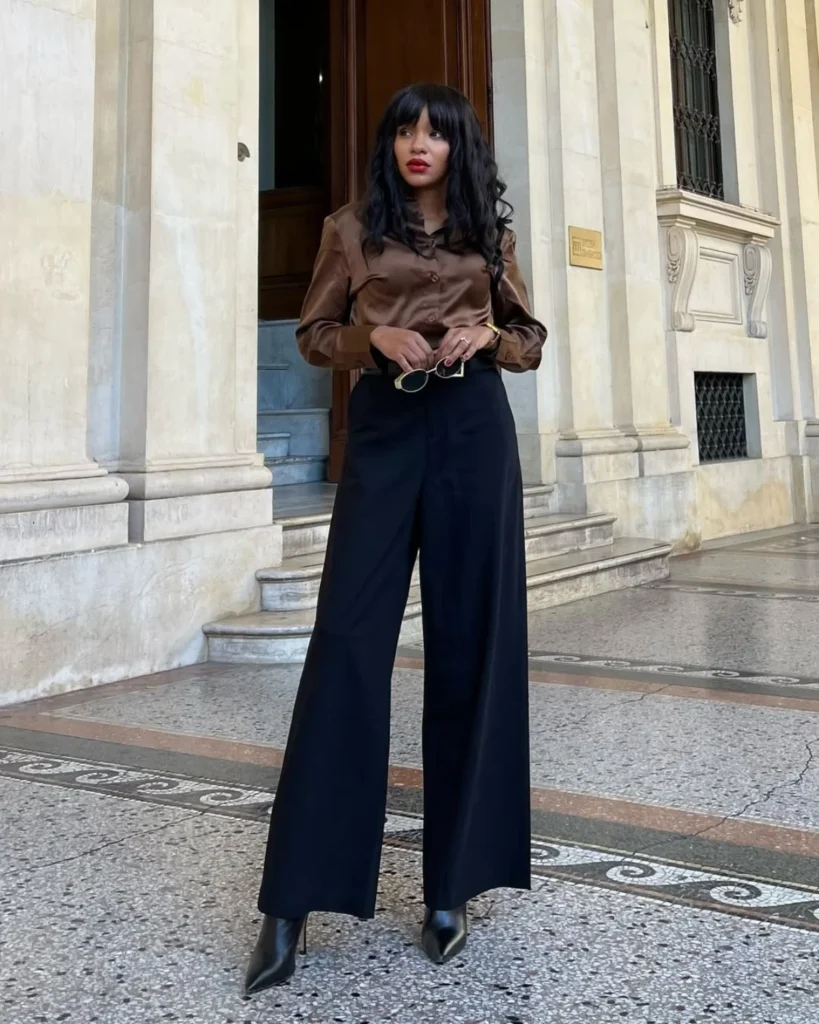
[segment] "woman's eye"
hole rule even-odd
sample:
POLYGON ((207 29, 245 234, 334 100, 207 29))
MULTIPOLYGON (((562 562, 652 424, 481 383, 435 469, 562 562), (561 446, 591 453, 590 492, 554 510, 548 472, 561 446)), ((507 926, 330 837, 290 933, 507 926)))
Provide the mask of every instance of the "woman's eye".
POLYGON ((436 140, 443 140, 444 136, 442 132, 434 130, 430 133, 430 137, 436 140))

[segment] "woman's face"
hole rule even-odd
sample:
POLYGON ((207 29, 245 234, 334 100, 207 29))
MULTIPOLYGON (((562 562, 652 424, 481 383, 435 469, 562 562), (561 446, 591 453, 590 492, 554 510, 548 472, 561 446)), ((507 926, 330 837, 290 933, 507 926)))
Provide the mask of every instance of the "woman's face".
POLYGON ((410 187, 417 190, 434 187, 445 180, 448 172, 450 145, 440 132, 434 129, 430 122, 426 107, 422 112, 416 124, 400 126, 397 130, 394 145, 394 153, 400 173, 410 187))

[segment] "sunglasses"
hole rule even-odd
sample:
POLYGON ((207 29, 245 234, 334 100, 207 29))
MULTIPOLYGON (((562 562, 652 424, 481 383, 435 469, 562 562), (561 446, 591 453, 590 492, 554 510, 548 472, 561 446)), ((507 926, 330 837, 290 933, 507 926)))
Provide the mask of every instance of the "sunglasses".
POLYGON ((395 388, 410 393, 418 393, 426 386, 429 375, 433 373, 442 379, 463 378, 464 374, 465 362, 460 358, 447 367, 445 360, 441 360, 432 369, 416 369, 402 373, 395 380, 395 388))

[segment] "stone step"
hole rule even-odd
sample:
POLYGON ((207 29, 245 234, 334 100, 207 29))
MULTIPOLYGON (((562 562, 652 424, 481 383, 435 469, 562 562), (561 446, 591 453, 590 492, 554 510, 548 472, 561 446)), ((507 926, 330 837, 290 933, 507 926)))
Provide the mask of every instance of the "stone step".
POLYGON ((295 348, 287 361, 259 362, 257 369, 258 397, 258 410, 280 410, 304 408, 329 407, 332 401, 332 374, 327 370, 311 366, 306 363, 295 348))
POLYGON ((540 559, 527 562, 528 607, 530 611, 547 608, 606 593, 668 578, 670 574, 669 560, 673 545, 641 539, 619 538, 609 545, 594 549, 540 559))
MULTIPOLYGON (((585 551, 533 560, 527 563, 528 610, 545 608, 616 590, 666 578, 669 574, 668 560, 672 549, 670 545, 641 540, 619 539, 611 544, 585 551)), ((303 661, 313 626, 315 610, 310 607, 299 610, 259 612, 231 618, 205 626, 210 660, 247 663, 271 663, 303 661)), ((418 588, 414 587, 410 597, 400 643, 409 643, 421 635, 421 612, 418 588)), ((316 566, 302 566, 315 574, 316 566)))
POLYGON ((289 453, 289 443, 290 435, 287 433, 266 433, 258 435, 257 440, 257 450, 264 455, 266 459, 272 459, 286 457, 289 453))
MULTIPOLYGON (((306 515, 280 516, 276 514, 274 497, 274 521, 281 523, 284 531, 284 559, 324 551, 327 539, 331 517, 331 505, 325 512, 306 515)), ((553 499, 554 485, 549 485, 524 486, 524 516, 528 519, 545 516, 553 499)))
POLYGON ((260 321, 258 328, 258 359, 260 364, 270 364, 293 361, 295 357, 301 358, 297 347, 295 335, 297 324, 297 320, 281 320, 279 321, 260 321))
MULTIPOLYGON (((315 604, 318 595, 330 518, 329 514, 321 517, 311 517, 309 522, 282 520, 286 555, 281 566, 261 570, 256 574, 261 586, 262 609, 267 610, 292 610, 308 608, 315 604)), ((599 514, 582 516, 568 514, 547 516, 526 521, 526 542, 527 560, 595 548, 611 543, 615 516, 599 514)), ((417 566, 412 583, 418 584, 417 566)))
POLYGON ((312 407, 308 408, 273 409, 262 409, 258 416, 258 434, 285 433, 290 434, 289 451, 290 456, 320 456, 326 458, 329 451, 329 407, 312 407))
MULTIPOLYGON (((234 617, 203 627, 207 638, 209 660, 224 663, 261 664, 301 663, 305 658, 315 622, 315 607, 301 611, 277 612, 262 611, 234 617)), ((422 637, 421 606, 419 596, 411 592, 406 609, 399 639, 400 644, 414 643, 422 637)))
POLYGON ((553 514, 525 519, 525 542, 527 562, 533 559, 559 555, 595 548, 611 543, 613 539, 613 527, 617 516, 601 514, 582 515, 570 514, 553 514))
POLYGON ((297 456, 289 455, 283 457, 265 458, 265 464, 272 472, 272 487, 295 485, 324 480, 327 472, 327 458, 322 456, 297 456))
POLYGON ((547 514, 552 511, 555 498, 555 487, 552 483, 543 485, 524 485, 524 518, 530 518, 547 514))
POLYGON ((323 559, 329 533, 331 513, 324 513, 276 518, 274 505, 274 521, 283 527, 283 560, 306 555, 320 554, 323 559))

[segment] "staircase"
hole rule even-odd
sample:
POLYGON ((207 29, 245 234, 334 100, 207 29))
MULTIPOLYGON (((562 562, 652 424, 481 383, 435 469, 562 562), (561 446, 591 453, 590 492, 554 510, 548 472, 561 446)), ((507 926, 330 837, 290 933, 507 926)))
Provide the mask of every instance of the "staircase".
MULTIPOLYGON (((644 540, 614 539, 615 516, 600 514, 557 514, 552 511, 554 490, 550 485, 525 488, 527 581, 529 610, 540 609, 668 577, 671 546, 644 540)), ((312 630, 330 522, 330 510, 308 514, 284 514, 276 520, 283 526, 284 554, 282 565, 256 573, 261 587, 261 611, 234 617, 205 626, 210 661, 257 664, 299 662, 304 659, 312 630)), ((401 633, 401 643, 411 643, 421 638, 420 587, 415 569, 401 633)))
POLYGON ((265 465, 272 471, 274 487, 325 480, 329 448, 329 420, 331 401, 331 375, 324 370, 309 366, 298 352, 295 339, 296 321, 268 321, 259 323, 258 360, 258 423, 257 450, 265 455, 265 465))

